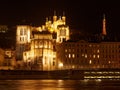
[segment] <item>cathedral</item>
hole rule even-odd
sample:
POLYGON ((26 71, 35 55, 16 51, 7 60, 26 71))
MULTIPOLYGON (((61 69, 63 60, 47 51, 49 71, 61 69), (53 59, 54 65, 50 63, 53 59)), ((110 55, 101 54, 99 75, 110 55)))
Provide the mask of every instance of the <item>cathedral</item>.
POLYGON ((61 16, 58 17, 55 12, 53 16, 53 20, 51 20, 48 18, 46 18, 46 20, 45 25, 43 25, 39 27, 35 27, 28 25, 19 25, 17 26, 16 37, 16 57, 17 61, 21 61, 23 66, 28 69, 43 70, 54 70, 58 68, 56 54, 56 48, 57 44, 59 44, 65 41, 69 40, 69 26, 66 25, 66 18, 64 14, 63 14, 62 18, 61 16))

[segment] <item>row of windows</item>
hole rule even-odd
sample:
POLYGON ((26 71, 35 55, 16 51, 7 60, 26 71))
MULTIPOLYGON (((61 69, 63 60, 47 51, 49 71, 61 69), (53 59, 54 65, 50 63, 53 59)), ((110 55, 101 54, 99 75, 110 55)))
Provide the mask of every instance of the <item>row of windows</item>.
POLYGON ((21 28, 20 31, 20 35, 27 35, 27 30, 25 28, 21 28))
POLYGON ((50 45, 52 43, 48 41, 36 41, 33 43, 37 44, 41 44, 39 45, 46 44, 50 45))
POLYGON ((27 41, 27 37, 20 37, 20 41, 24 41, 22 42, 27 41))
POLYGON ((104 45, 105 44, 100 45, 96 44, 98 45, 88 44, 76 44, 72 43, 74 44, 65 44, 66 47, 86 47, 90 48, 88 47, 95 48, 101 48, 99 47, 104 48, 120 48, 120 45, 116 44, 112 44, 104 45))
POLYGON ((112 65, 120 65, 119 63, 120 61, 117 61, 117 64, 113 61, 106 61, 94 60, 88 59, 90 60, 83 60, 79 59, 81 60, 76 59, 78 60, 70 59, 72 60, 68 59, 65 59, 64 62, 66 64, 74 64, 78 65, 76 64, 89 65, 94 65, 92 64, 97 65, 104 65, 108 66, 112 65))
POLYGON ((90 55, 86 54, 82 53, 84 54, 79 55, 81 54, 66 54, 65 57, 68 58, 77 58, 82 57, 80 58, 84 57, 82 58, 88 58, 89 55, 89 58, 100 58, 100 55, 97 55, 93 54, 95 55, 90 55))
POLYGON ((107 55, 109 54, 106 55, 102 54, 104 55, 94 54, 83 54, 85 53, 80 54, 70 53, 72 54, 68 53, 70 54, 65 54, 65 57, 70 59, 71 58, 83 58, 81 59, 85 58, 88 59, 86 58, 91 58, 95 59, 95 58, 99 59, 100 57, 103 58, 114 59, 115 58, 119 59, 120 57, 120 55, 112 55, 114 54, 110 55, 112 54, 107 55))
POLYGON ((84 53, 82 52, 86 53, 90 52, 91 53, 101 53, 99 52, 104 53, 120 53, 120 50, 118 49, 106 49, 102 50, 98 49, 94 50, 96 49, 88 49, 90 50, 84 49, 72 49, 68 48, 70 49, 65 49, 66 54, 68 51, 68 53, 71 52, 75 52, 80 53, 78 52, 84 53))
POLYGON ((65 49, 65 52, 78 52, 76 53, 81 52, 85 52, 86 53, 91 51, 95 53, 97 52, 98 53, 101 51, 99 49, 95 50, 91 50, 83 49, 65 49))
POLYGON ((39 41, 40 42, 36 41, 35 42, 35 48, 43 48, 43 47, 47 48, 51 48, 52 47, 51 42, 43 41, 45 42, 39 41))

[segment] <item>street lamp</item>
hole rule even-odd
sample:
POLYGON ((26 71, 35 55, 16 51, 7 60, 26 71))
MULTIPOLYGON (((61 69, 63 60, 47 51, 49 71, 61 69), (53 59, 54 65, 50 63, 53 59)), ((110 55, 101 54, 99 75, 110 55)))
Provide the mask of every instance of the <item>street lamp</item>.
POLYGON ((59 63, 59 68, 62 69, 63 67, 63 63, 59 63))

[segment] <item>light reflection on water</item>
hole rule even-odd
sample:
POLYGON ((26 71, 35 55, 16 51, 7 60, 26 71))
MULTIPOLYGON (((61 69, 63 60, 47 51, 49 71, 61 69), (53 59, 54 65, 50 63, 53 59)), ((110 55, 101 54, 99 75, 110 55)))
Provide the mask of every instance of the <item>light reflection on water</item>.
POLYGON ((105 82, 101 81, 88 81, 84 80, 86 81, 82 80, 0 80, 0 90, 120 90, 120 81, 103 81, 105 82))

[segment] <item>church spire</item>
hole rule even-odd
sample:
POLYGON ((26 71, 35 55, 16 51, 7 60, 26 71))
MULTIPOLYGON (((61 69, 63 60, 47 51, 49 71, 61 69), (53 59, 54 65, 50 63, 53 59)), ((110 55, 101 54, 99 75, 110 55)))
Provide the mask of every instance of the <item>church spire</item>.
POLYGON ((63 14, 62 19, 64 23, 64 26, 66 24, 66 20, 65 13, 63 10, 63 14))
POLYGON ((56 11, 54 11, 53 21, 55 21, 53 22, 57 21, 56 11))
POLYGON ((102 27, 102 35, 107 35, 106 28, 106 21, 105 14, 103 14, 103 18, 102 27))

